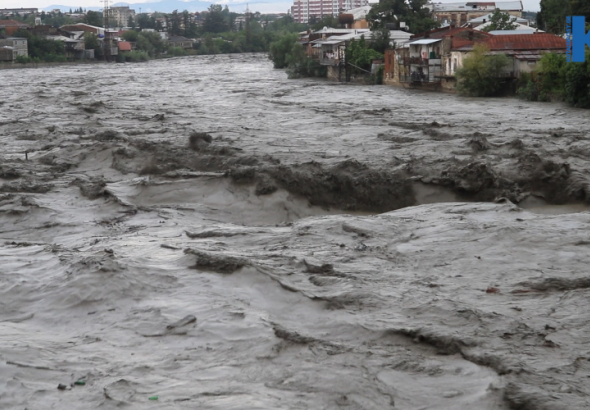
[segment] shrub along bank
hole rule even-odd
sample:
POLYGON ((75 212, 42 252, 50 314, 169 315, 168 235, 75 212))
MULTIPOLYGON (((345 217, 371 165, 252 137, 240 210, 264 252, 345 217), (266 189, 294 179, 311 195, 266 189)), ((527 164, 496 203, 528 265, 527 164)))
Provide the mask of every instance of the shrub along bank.
POLYGON ((566 58, 564 54, 559 54, 549 53, 542 56, 537 68, 532 75, 524 77, 521 81, 521 86, 517 91, 517 95, 524 100, 535 101, 564 101, 575 107, 584 108, 590 108, 590 52, 586 51, 586 62, 582 63, 566 62, 566 58))

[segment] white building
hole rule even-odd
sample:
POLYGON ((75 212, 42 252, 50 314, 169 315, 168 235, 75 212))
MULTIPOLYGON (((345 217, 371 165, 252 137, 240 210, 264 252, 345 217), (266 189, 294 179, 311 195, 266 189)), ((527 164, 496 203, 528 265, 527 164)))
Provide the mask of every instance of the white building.
POLYGON ((120 27, 128 27, 128 21, 129 17, 135 18, 135 10, 128 7, 130 6, 122 6, 120 7, 113 7, 109 8, 107 13, 109 24, 109 26, 120 27))
POLYGON ((294 4, 291 8, 291 14, 295 21, 301 23, 307 23, 314 20, 320 20, 327 16, 337 16, 341 13, 352 9, 368 5, 368 0, 294 0, 294 4))

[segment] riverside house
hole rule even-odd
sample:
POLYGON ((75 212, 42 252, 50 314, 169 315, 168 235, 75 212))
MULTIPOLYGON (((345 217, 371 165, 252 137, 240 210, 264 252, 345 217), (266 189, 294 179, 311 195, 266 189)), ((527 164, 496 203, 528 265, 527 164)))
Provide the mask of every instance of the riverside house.
POLYGON ((456 84, 456 71, 462 67, 465 59, 473 50, 476 44, 484 44, 489 50, 489 55, 502 54, 507 56, 510 62, 507 67, 504 74, 508 81, 512 82, 520 77, 524 73, 531 73, 544 53, 565 53, 566 40, 553 34, 543 33, 506 34, 495 35, 465 27, 461 28, 451 27, 438 29, 415 36, 404 47, 386 51, 385 57, 384 84, 413 88, 417 87, 434 90, 454 91, 456 84))

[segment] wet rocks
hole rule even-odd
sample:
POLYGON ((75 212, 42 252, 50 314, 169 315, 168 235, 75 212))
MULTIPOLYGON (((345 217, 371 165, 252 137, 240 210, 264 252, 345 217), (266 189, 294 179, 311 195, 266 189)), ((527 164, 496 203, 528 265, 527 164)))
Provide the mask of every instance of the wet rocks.
POLYGON ((173 330, 180 327, 183 327, 189 324, 196 323, 197 319, 194 315, 188 315, 183 318, 171 324, 167 325, 166 329, 169 331, 173 330))
POLYGON ((211 143, 213 139, 211 135, 203 132, 199 132, 193 131, 189 136, 188 142, 189 148, 195 151, 200 151, 211 143))
POLYGON ((326 168, 314 162, 293 166, 266 167, 266 172, 282 187, 290 192, 307 198, 312 205, 335 207, 346 210, 362 210, 383 212, 415 204, 415 200, 410 182, 401 173, 374 169, 354 160, 347 160, 330 168, 326 168))
POLYGON ((232 273, 240 269, 245 266, 250 264, 250 261, 244 258, 236 257, 225 254, 216 254, 195 249, 187 248, 183 253, 196 256, 196 260, 192 268, 212 271, 220 273, 232 273))
POLYGON ((83 180, 77 177, 71 184, 79 187, 82 195, 91 200, 97 199, 105 194, 106 182, 104 179, 99 177, 100 178, 91 178, 87 180, 83 180))

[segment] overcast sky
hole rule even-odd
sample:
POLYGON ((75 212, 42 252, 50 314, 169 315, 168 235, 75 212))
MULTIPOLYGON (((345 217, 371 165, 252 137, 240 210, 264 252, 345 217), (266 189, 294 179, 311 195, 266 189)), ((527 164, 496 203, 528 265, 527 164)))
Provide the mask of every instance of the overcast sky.
MULTIPOLYGON (((103 7, 103 2, 99 0, 0 0, 0 8, 32 7, 36 7, 40 9, 53 5, 59 5, 72 6, 72 8, 81 7, 103 7)), ((273 11, 278 12, 285 12, 285 4, 284 0, 277 1, 276 4, 277 10, 273 10, 272 4, 275 3, 273 0, 267 0, 267 4, 261 8, 265 9, 264 12, 269 12, 273 11)), ((538 11, 540 0, 522 0, 524 8, 523 10, 538 11)), ((124 1, 131 4, 135 1, 132 0, 110 0, 111 5, 119 1, 123 2, 124 1)), ((209 0, 218 3, 227 3, 231 6, 232 1, 209 0)), ((436 2, 447 3, 455 2, 457 0, 435 0, 436 2)))

